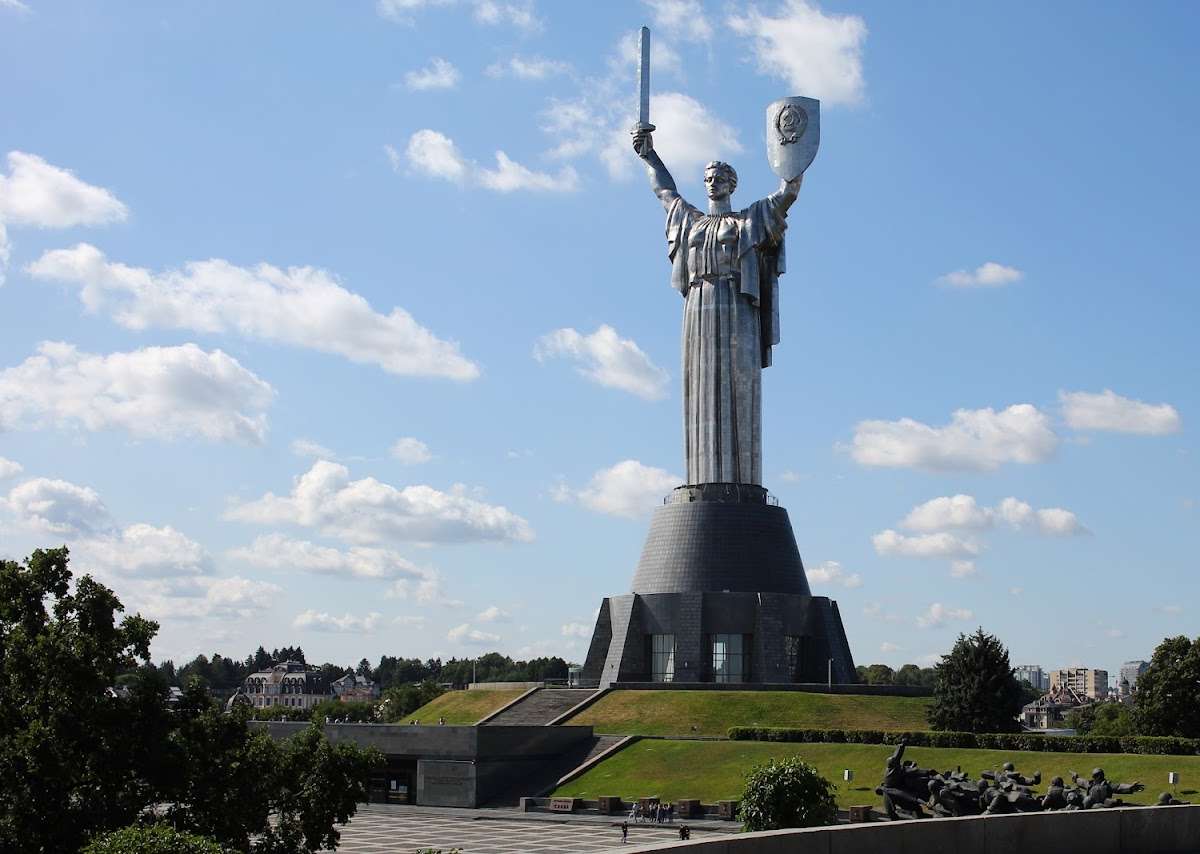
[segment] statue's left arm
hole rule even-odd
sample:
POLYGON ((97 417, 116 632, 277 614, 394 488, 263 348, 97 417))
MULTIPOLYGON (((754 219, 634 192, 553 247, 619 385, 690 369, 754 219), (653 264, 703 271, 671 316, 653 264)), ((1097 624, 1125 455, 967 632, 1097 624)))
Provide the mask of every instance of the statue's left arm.
POLYGON ((791 181, 785 180, 781 180, 779 189, 771 195, 779 209, 781 214, 785 215, 798 196, 803 177, 803 173, 791 181))

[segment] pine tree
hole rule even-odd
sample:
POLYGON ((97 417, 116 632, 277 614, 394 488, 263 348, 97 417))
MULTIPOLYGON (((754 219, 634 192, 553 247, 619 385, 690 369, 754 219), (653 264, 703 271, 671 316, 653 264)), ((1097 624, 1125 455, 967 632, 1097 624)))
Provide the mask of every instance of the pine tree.
POLYGON ((980 629, 970 636, 960 635, 950 653, 944 656, 936 668, 933 703, 926 716, 934 730, 986 733, 1019 731, 1017 716, 1021 709, 1021 689, 1015 678, 1007 650, 997 638, 980 629))

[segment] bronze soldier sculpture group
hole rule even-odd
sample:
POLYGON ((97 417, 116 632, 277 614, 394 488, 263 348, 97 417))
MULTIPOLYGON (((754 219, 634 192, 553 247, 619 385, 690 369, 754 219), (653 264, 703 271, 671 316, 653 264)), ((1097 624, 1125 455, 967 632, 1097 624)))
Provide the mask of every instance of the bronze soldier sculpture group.
MULTIPOLYGON (((1143 783, 1111 783, 1100 768, 1093 769, 1089 779, 1070 772, 1072 785, 1067 785, 1062 777, 1053 777, 1044 795, 1038 796, 1033 789, 1041 783, 1041 771, 1029 777, 1019 774, 1011 762, 1005 763, 999 772, 984 771, 976 781, 961 770, 939 772, 934 769, 925 769, 903 758, 907 743, 901 741, 887 761, 883 780, 875 791, 882 797, 885 815, 891 820, 923 818, 931 816, 949 817, 1005 814, 1059 810, 1081 810, 1125 806, 1118 796, 1136 793, 1144 789, 1143 783)), ((1158 801, 1159 806, 1183 804, 1165 792, 1158 801)))

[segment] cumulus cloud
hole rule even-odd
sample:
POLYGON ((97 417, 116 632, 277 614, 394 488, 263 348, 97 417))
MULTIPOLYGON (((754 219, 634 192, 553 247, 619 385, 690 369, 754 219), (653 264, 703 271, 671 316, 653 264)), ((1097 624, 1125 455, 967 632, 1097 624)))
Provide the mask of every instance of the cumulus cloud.
POLYGON ((304 438, 299 438, 292 441, 289 447, 292 453, 297 456, 304 457, 311 457, 332 460, 336 460, 338 457, 336 453, 324 446, 312 440, 304 438))
POLYGON ((961 559, 951 561, 950 570, 951 577, 962 579, 973 577, 977 575, 979 571, 974 561, 970 560, 962 560, 961 559))
POLYGON ((173 347, 149 347, 130 352, 97 355, 84 353, 65 342, 42 342, 34 355, 19 365, 0 371, 0 429, 56 427, 90 430, 123 429, 137 437, 169 439, 188 437, 261 444, 268 429, 265 411, 275 395, 272 387, 219 349, 207 353, 192 343, 173 347))
POLYGON ((1005 266, 992 261, 988 261, 972 271, 963 269, 947 273, 938 279, 938 283, 954 287, 966 289, 975 288, 998 287, 1017 282, 1023 278, 1023 272, 1013 267, 1005 266))
POLYGON ((862 586, 862 579, 860 573, 847 573, 838 561, 825 561, 815 567, 808 568, 806 573, 809 581, 815 584, 834 584, 849 588, 856 588, 862 586))
POLYGON ((485 74, 494 78, 512 77, 523 80, 542 80, 551 77, 571 73, 571 65, 565 62, 553 60, 537 56, 527 57, 515 55, 506 60, 491 64, 485 70, 485 74))
POLYGON ((1074 513, 1063 508, 1051 508, 1035 509, 1028 503, 1012 497, 1005 498, 993 508, 980 506, 972 495, 960 494, 935 498, 915 507, 900 524, 908 530, 930 532, 951 529, 981 530, 992 527, 998 520, 1020 530, 1031 530, 1052 536, 1067 536, 1087 532, 1074 513))
POLYGON ((491 605, 476 615, 476 619, 480 622, 490 623, 497 622, 508 622, 511 618, 511 614, 495 605, 491 605))
POLYGON ((429 580, 435 576, 431 570, 417 566, 397 552, 384 548, 359 546, 345 550, 319 545, 306 540, 293 539, 279 533, 258 536, 250 545, 230 550, 230 556, 257 567, 275 570, 292 570, 354 578, 389 580, 396 579, 429 580))
POLYGON ((399 489, 370 477, 351 481, 348 469, 343 465, 320 459, 305 473, 295 479, 291 494, 282 497, 269 492, 257 500, 235 505, 225 514, 228 519, 270 525, 286 524, 314 528, 345 541, 368 544, 392 540, 413 542, 446 543, 494 541, 529 542, 535 537, 528 521, 501 506, 488 504, 467 495, 465 487, 443 492, 426 485, 411 485, 399 489))
POLYGON ((31 530, 63 535, 84 535, 102 531, 110 527, 112 523, 111 515, 97 492, 91 488, 74 484, 64 480, 35 477, 12 488, 3 502, 3 508, 15 517, 18 524, 31 530))
POLYGON ((972 610, 950 607, 936 602, 931 604, 927 611, 916 618, 917 625, 921 628, 932 628, 939 627, 950 621, 967 621, 973 618, 972 610))
POLYGON ((80 298, 88 311, 107 311, 124 328, 139 330, 155 328, 234 334, 250 339, 277 342, 338 355, 357 363, 374 364, 393 374, 471 380, 479 375, 479 367, 461 354, 458 343, 440 339, 417 322, 407 311, 396 306, 387 316, 374 311, 364 298, 343 288, 328 272, 310 267, 279 268, 265 263, 245 268, 220 259, 188 262, 182 269, 157 272, 109 261, 97 247, 80 243, 73 248, 49 251, 27 268, 35 278, 80 286, 80 298))
MULTIPOLYGON (((7 234, 7 227, 63 228, 101 225, 126 220, 129 210, 109 190, 82 182, 68 170, 53 166, 37 155, 12 150, 7 156, 8 174, 0 173, 0 285, 4 284, 6 271, 11 249, 7 234)), ((17 8, 28 8, 18 3, 17 8)))
MULTIPOLYGON (((744 150, 734 129, 711 113, 707 107, 693 97, 677 92, 665 92, 651 96, 651 116, 658 129, 654 133, 654 146, 677 180, 685 180, 690 176, 699 177, 705 163, 717 159, 726 159, 744 150)), ((606 134, 606 144, 598 153, 612 178, 626 178, 640 171, 637 158, 632 152, 629 131, 635 117, 623 115, 606 134)))
POLYGON ((880 651, 884 653, 890 653, 899 651, 903 651, 903 648, 893 642, 885 641, 880 644, 880 651))
POLYGON ((891 529, 887 529, 872 536, 872 543, 877 553, 882 556, 897 556, 917 558, 968 558, 976 556, 979 552, 979 547, 975 544, 945 532, 911 536, 904 535, 891 529))
POLYGON ((413 465, 428 462, 433 458, 430 450, 424 442, 412 437, 403 437, 396 440, 390 448, 390 453, 393 458, 405 465, 413 465))
POLYGON ((555 357, 568 358, 577 363, 577 372, 599 385, 624 390, 646 400, 657 400, 665 397, 669 374, 663 369, 654 364, 632 339, 622 339, 612 327, 605 324, 587 336, 572 328, 561 328, 541 337, 535 345, 534 354, 539 363, 555 357))
POLYGON ((318 612, 309 608, 296 616, 292 624, 295 629, 326 632, 366 634, 376 632, 382 615, 376 611, 363 616, 355 616, 348 613, 338 616, 325 612, 318 612))
POLYGON ((783 0, 774 16, 762 12, 753 5, 727 19, 734 32, 751 39, 753 53, 759 73, 785 81, 791 90, 805 93, 822 100, 825 105, 858 103, 863 99, 864 84, 862 53, 868 30, 863 19, 855 15, 828 14, 804 0, 783 0))
POLYGON ((1146 435, 1164 435, 1179 432, 1182 427, 1182 420, 1177 410, 1168 403, 1152 404, 1118 395, 1111 390, 1107 389, 1100 393, 1060 391, 1059 396, 1064 418, 1069 426, 1078 430, 1106 431, 1146 435))
POLYGON ((502 150, 495 151, 496 168, 483 167, 466 158, 450 137, 430 129, 421 129, 412 134, 406 146, 403 163, 395 149, 386 148, 394 169, 400 170, 406 162, 410 170, 418 174, 458 183, 472 182, 487 189, 504 193, 518 191, 571 192, 579 187, 579 177, 573 167, 565 166, 555 174, 535 171, 513 160, 502 150))
POLYGON ((554 499, 561 502, 576 500, 586 507, 597 512, 629 518, 640 518, 656 506, 669 491, 682 483, 682 478, 659 468, 646 466, 636 460, 624 460, 609 468, 597 471, 584 489, 572 490, 564 484, 554 491, 554 499))
POLYGON ((422 91, 455 88, 460 78, 460 73, 452 63, 440 57, 434 57, 426 68, 407 72, 404 77, 405 85, 409 90, 422 91))
POLYGON ((536 13, 532 0, 515 0, 515 2, 498 2, 498 0, 475 0, 474 17, 478 22, 489 25, 509 24, 527 32, 539 32, 543 27, 543 23, 536 13))
POLYGON ((474 629, 467 622, 448 630, 447 639, 451 641, 466 644, 479 645, 495 643, 501 641, 501 635, 474 629))
POLYGON ((227 577, 213 577, 199 576, 156 582, 147 586, 146 590, 135 594, 137 609, 145 615, 156 619, 189 620, 217 619, 222 620, 247 620, 261 617, 262 612, 270 608, 283 591, 278 585, 237 576, 227 577))
POLYGON ((713 37, 713 27, 699 0, 642 0, 651 9, 656 30, 660 29, 673 37, 688 41, 707 42, 713 37))
POLYGON ((0 0, 0 8, 7 8, 18 12, 27 13, 31 11, 29 6, 21 0, 0 0))
POLYGON ((995 470, 1004 463, 1035 463, 1047 460, 1055 453, 1060 441, 1047 416, 1031 404, 1016 404, 998 412, 990 408, 954 411, 950 424, 935 427, 907 418, 894 421, 868 420, 857 423, 850 452, 857 463, 870 467, 913 468, 936 472, 995 470))
POLYGON ((171 526, 156 527, 145 523, 135 523, 122 529, 84 538, 73 544, 74 560, 89 571, 98 568, 115 575, 154 578, 202 575, 211 569, 211 558, 202 546, 171 526))
POLYGON ((578 622, 569 622, 561 626, 561 634, 565 637, 577 637, 585 640, 591 638, 591 629, 585 624, 578 622))
POLYGON ((19 474, 23 471, 23 467, 19 463, 0 456, 0 480, 11 478, 19 474))

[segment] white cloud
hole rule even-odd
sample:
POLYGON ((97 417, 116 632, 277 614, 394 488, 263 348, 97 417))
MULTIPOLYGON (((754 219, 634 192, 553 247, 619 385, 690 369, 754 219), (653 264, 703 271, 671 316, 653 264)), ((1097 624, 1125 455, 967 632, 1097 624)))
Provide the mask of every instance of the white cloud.
POLYGON ((256 501, 235 505, 225 515, 234 520, 264 524, 288 524, 314 528, 349 542, 372 543, 393 540, 414 542, 445 543, 493 541, 530 542, 535 537, 528 521, 501 506, 488 504, 467 496, 465 487, 443 492, 426 485, 413 485, 399 489, 370 477, 352 481, 346 466, 323 460, 314 463, 310 470, 296 478, 290 495, 278 496, 269 492, 256 501))
POLYGON ((1074 392, 1060 391, 1059 398, 1067 424, 1074 429, 1118 432, 1146 435, 1164 435, 1179 432, 1182 427, 1182 420, 1177 410, 1169 404, 1151 404, 1118 395, 1107 388, 1102 393, 1074 392))
POLYGON ((460 73, 452 63, 440 57, 434 57, 427 68, 407 72, 404 77, 405 85, 409 90, 422 91, 455 88, 460 78, 460 73))
POLYGON ((554 500, 562 502, 574 500, 597 512, 630 518, 639 518, 647 513, 660 502, 665 494, 683 482, 681 478, 662 469, 646 466, 635 460, 624 460, 607 469, 598 470, 585 488, 575 491, 561 483, 552 494, 554 500))
POLYGON ((871 602, 864 606, 862 614, 870 619, 893 623, 900 622, 903 620, 900 616, 892 613, 885 612, 880 602, 871 602))
POLYGON ((144 523, 136 523, 119 530, 85 538, 73 544, 74 560, 88 571, 99 568, 115 575, 151 578, 162 578, 174 576, 197 576, 205 573, 211 568, 211 559, 203 547, 171 526, 157 527, 144 523))
MULTIPOLYGON (((6 226, 24 226, 40 228, 60 228, 99 225, 125 220, 129 210, 108 190, 85 183, 74 176, 70 171, 53 166, 38 156, 12 150, 7 156, 9 173, 0 175, 0 285, 4 284, 11 249, 6 226)), ((28 9, 22 4, 16 3, 14 8, 28 9)))
POLYGON ((1177 604, 1167 604, 1155 608, 1154 610, 1158 612, 1172 616, 1177 616, 1183 613, 1183 607, 1177 604))
POLYGON ((489 25, 509 24, 527 32, 538 32, 543 28, 543 24, 536 14, 532 0, 515 0, 515 2, 498 2, 498 0, 475 0, 475 18, 478 22, 489 25))
POLYGON ((973 543, 961 539, 949 533, 942 532, 915 536, 908 536, 889 529, 873 535, 872 542, 877 553, 882 556, 897 556, 919 558, 969 558, 979 554, 979 547, 973 543))
POLYGON ((1024 588, 1019 586, 1009 587, 1009 594, 1015 596, 1019 596, 1023 594, 1024 588))
POLYGON ((880 651, 884 653, 891 653, 899 651, 903 651, 903 648, 893 642, 885 641, 880 644, 880 651))
POLYGON ((0 8, 6 8, 23 13, 27 13, 31 11, 30 7, 21 0, 0 0, 0 8))
POLYGON ((489 623, 498 622, 508 622, 511 618, 511 614, 495 605, 492 605, 476 615, 476 619, 481 622, 489 623))
POLYGON ((101 355, 82 353, 69 343, 43 342, 35 354, 19 365, 0 371, 0 429, 55 427, 90 430, 123 429, 137 437, 156 438, 200 437, 216 441, 262 442, 267 431, 266 410, 275 394, 271 386, 220 350, 205 352, 194 344, 171 347, 149 347, 130 352, 101 355))
POLYGON ((111 526, 112 520, 107 508, 95 490, 59 479, 35 478, 14 486, 0 505, 15 517, 17 523, 32 530, 65 535, 84 535, 104 531, 111 526))
POLYGON ((746 7, 745 13, 732 15, 727 21, 735 32, 752 40, 754 55, 759 73, 786 81, 791 89, 820 99, 826 105, 859 103, 863 96, 862 50, 867 34, 866 24, 860 16, 827 14, 804 0, 783 0, 775 17, 760 12, 754 5, 746 7))
POLYGON ((507 60, 494 63, 485 69, 485 74, 494 78, 512 77, 524 80, 542 80, 554 76, 571 73, 571 64, 536 56, 528 57, 514 55, 507 60))
POLYGON ((554 357, 566 357, 576 362, 578 372, 597 384, 626 391, 646 400, 658 400, 666 396, 666 388, 669 378, 667 371, 654 364, 632 339, 622 339, 611 326, 603 324, 593 333, 585 335, 572 328, 562 328, 542 336, 535 345, 534 354, 539 363, 554 357))
POLYGON ((954 412, 948 425, 936 428, 906 417, 897 421, 866 420, 856 425, 851 454, 858 464, 870 467, 914 468, 935 472, 995 470, 1004 463, 1037 463, 1049 459, 1058 447, 1059 439, 1052 428, 1048 417, 1031 404, 1017 404, 998 412, 990 408, 974 410, 961 409, 954 412))
POLYGON ((960 494, 954 496, 934 498, 914 508, 899 525, 907 529, 926 532, 931 532, 951 528, 982 529, 992 526, 992 513, 987 509, 979 506, 973 496, 960 494))
POLYGON ((419 628, 423 628, 427 622, 427 618, 423 616, 402 615, 395 617, 392 621, 393 625, 413 626, 419 628))
POLYGON ((1024 277, 1024 273, 1016 268, 1002 265, 992 261, 988 261, 972 271, 963 269, 951 272, 942 276, 937 280, 941 284, 965 289, 972 288, 999 287, 1019 281, 1024 277))
POLYGON ((0 480, 6 479, 14 477, 23 471, 23 467, 19 463, 0 456, 0 480))
POLYGON ((304 438, 299 438, 292 441, 289 447, 292 453, 297 456, 304 457, 309 457, 332 460, 336 460, 338 457, 336 453, 322 445, 312 440, 304 438))
POLYGON ((977 576, 979 571, 974 561, 958 559, 951 561, 950 573, 952 577, 962 579, 977 576))
POLYGON ((699 0, 642 0, 652 11, 655 28, 664 30, 668 35, 688 41, 705 42, 709 41, 713 34, 713 27, 699 0))
POLYGON ((395 551, 374 547, 355 547, 345 550, 323 546, 304 540, 292 539, 282 534, 273 533, 259 536, 250 545, 230 550, 229 555, 257 567, 275 570, 292 570, 363 579, 409 579, 424 581, 435 577, 432 571, 416 565, 395 551))
POLYGON ((424 463, 430 461, 433 457, 428 447, 424 442, 412 437, 403 437, 396 440, 390 449, 390 453, 393 458, 405 465, 412 465, 424 463))
POLYGON ((565 637, 577 637, 585 640, 591 638, 591 630, 587 625, 577 622, 569 622, 561 626, 561 634, 565 637))
POLYGON ((494 643, 501 641, 501 635, 473 629, 467 622, 448 630, 447 639, 454 642, 478 645, 494 643))
POLYGON ((295 617, 292 624, 295 629, 342 633, 372 633, 377 629, 382 615, 375 611, 361 617, 352 615, 348 613, 340 616, 308 609, 295 617))
POLYGON ((806 573, 810 582, 817 584, 834 584, 849 588, 856 588, 862 586, 862 579, 860 573, 846 573, 840 563, 836 561, 825 561, 815 567, 808 568, 806 573))
POLYGON ((219 578, 199 576, 157 582, 147 585, 146 591, 135 594, 136 608, 147 616, 158 619, 198 620, 202 619, 247 620, 260 618, 263 612, 271 607, 283 591, 278 585, 236 576, 219 578))
POLYGON ((959 494, 935 498, 915 507, 900 524, 910 530, 929 532, 951 529, 979 530, 991 527, 997 521, 1001 521, 1018 530, 1033 530, 1049 536, 1069 536, 1087 532, 1073 512, 1062 508, 1045 508, 1035 510, 1030 504, 1012 497, 1005 498, 994 508, 980 506, 973 496, 959 494))
POLYGON ((376 313, 364 298, 345 289, 326 271, 309 267, 278 268, 264 263, 248 269, 220 259, 188 262, 183 269, 154 273, 149 270, 108 261, 100 250, 85 243, 73 248, 49 251, 27 268, 37 278, 79 285, 81 300, 89 311, 107 310, 122 327, 137 330, 152 328, 185 329, 208 334, 236 334, 245 338, 283 343, 339 355, 357 363, 374 364, 393 374, 471 380, 479 375, 479 367, 461 354, 458 343, 441 340, 398 306, 387 315, 376 313))
MULTIPOLYGON (((500 192, 524 190, 555 192, 571 192, 579 187, 579 177, 573 167, 565 166, 556 174, 534 171, 513 160, 502 150, 496 151, 496 167, 492 169, 480 166, 464 157, 450 138, 432 129, 421 129, 412 134, 406 147, 405 156, 408 166, 414 171, 425 176, 461 183, 471 180, 485 188, 500 192)), ((394 169, 400 167, 399 159, 394 149, 386 147, 394 169)))
POLYGON ((380 16, 398 23, 412 23, 410 15, 426 7, 451 5, 456 0, 377 0, 376 5, 377 12, 380 16))
POLYGON ((973 612, 967 609, 953 608, 936 602, 931 604, 928 610, 915 619, 919 628, 927 628, 940 627, 948 621, 967 621, 973 619, 973 612))

